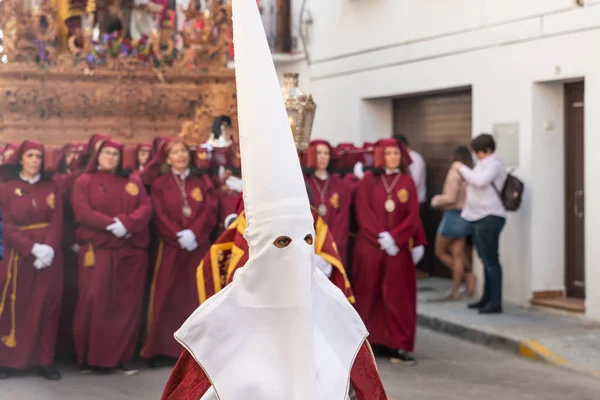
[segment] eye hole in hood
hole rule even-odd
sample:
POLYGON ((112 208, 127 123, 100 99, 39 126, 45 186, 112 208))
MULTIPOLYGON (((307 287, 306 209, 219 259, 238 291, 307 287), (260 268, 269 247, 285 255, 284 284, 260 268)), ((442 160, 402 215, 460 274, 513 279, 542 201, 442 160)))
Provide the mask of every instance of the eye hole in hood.
POLYGON ((313 238, 312 234, 307 234, 304 239, 304 240, 308 245, 312 245, 313 243, 313 238))
POLYGON ((277 238, 276 238, 274 242, 273 243, 274 246, 280 249, 282 249, 290 245, 292 241, 293 240, 289 237, 285 236, 281 236, 277 238))

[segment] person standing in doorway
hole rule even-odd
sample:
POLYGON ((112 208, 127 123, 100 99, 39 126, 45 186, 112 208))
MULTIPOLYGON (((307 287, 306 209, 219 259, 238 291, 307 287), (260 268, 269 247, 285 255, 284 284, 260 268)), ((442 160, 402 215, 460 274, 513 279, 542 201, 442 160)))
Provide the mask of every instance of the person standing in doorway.
POLYGON ((499 259, 499 240, 500 234, 505 224, 506 212, 498 192, 503 186, 505 175, 503 163, 495 153, 496 144, 491 134, 481 134, 472 140, 471 147, 478 161, 473 170, 460 161, 454 162, 453 168, 459 172, 467 183, 465 205, 461 214, 462 218, 471 222, 473 239, 477 251, 484 265, 484 290, 483 295, 479 301, 469 305, 469 308, 478 309, 480 314, 493 314, 502 312, 502 271, 499 259))

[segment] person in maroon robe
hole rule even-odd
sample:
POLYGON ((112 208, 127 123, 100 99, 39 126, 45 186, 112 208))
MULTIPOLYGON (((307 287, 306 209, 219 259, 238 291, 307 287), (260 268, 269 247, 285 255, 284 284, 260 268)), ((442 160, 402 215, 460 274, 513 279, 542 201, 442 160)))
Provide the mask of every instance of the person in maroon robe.
POLYGON ((79 172, 84 172, 87 167, 88 163, 95 163, 95 154, 104 140, 110 140, 110 136, 103 134, 93 134, 90 138, 81 155, 79 156, 77 164, 80 170, 79 172))
POLYGON ((349 186, 338 174, 334 174, 332 166, 333 150, 330 144, 323 140, 312 140, 305 156, 305 164, 308 169, 305 180, 311 194, 310 198, 313 206, 325 221, 332 234, 338 249, 343 265, 346 266, 348 258, 347 247, 349 232, 351 193, 349 186))
POLYGON ((70 360, 75 354, 75 350, 73 338, 73 319, 77 300, 78 282, 78 258, 79 248, 76 237, 76 224, 70 199, 74 182, 78 175, 78 154, 81 144, 67 144, 62 148, 62 153, 54 179, 61 187, 63 194, 63 234, 61 242, 62 253, 64 258, 64 279, 61 316, 57 346, 57 358, 66 360, 70 360))
POLYGON ((356 210, 359 229, 355 244, 353 282, 356 300, 356 308, 365 323, 370 334, 371 343, 381 346, 393 361, 407 365, 415 365, 415 360, 411 354, 414 347, 416 324, 416 273, 412 255, 414 240, 419 228, 419 205, 415 185, 402 161, 408 158, 400 143, 393 139, 383 139, 376 143, 375 171, 366 171, 356 190, 356 210))
POLYGON ((239 146, 233 145, 226 148, 226 157, 224 165, 218 168, 219 172, 215 180, 219 187, 219 225, 216 233, 218 238, 237 217, 238 205, 241 202, 242 192, 241 167, 239 146))
POLYGON ((136 151, 136 161, 137 159, 136 165, 138 171, 143 171, 150 161, 152 157, 152 144, 148 143, 138 144, 136 151))
POLYGON ((5 163, 10 160, 13 154, 18 150, 20 146, 19 144, 10 143, 5 146, 5 147, 2 152, 4 160, 4 164, 5 163))
POLYGON ((217 223, 218 196, 209 177, 205 174, 200 174, 191 168, 191 155, 189 147, 179 138, 169 140, 163 151, 164 165, 169 169, 153 182, 151 196, 155 211, 155 228, 159 234, 158 247, 150 292, 150 297, 147 318, 147 337, 141 356, 150 359, 149 365, 155 368, 161 366, 165 357, 176 358, 180 355, 181 348, 172 335, 199 305, 195 280, 197 268, 211 244, 211 235, 217 223))
POLYGON ((128 375, 139 372, 130 363, 136 348, 141 318, 148 263, 149 224, 152 214, 152 206, 140 179, 134 174, 129 177, 122 176, 121 155, 123 146, 111 140, 104 140, 100 146, 93 161, 89 162, 85 172, 75 182, 72 193, 72 206, 78 226, 77 239, 80 246, 79 257, 79 295, 75 312, 74 337, 78 363, 82 373, 88 373, 93 368, 118 368, 128 375))
POLYGON ((63 266, 60 244, 63 220, 62 194, 57 183, 44 175, 43 146, 37 142, 25 141, 2 168, 3 181, 0 187, 0 205, 3 215, 5 256, 0 266, 0 378, 8 378, 11 369, 24 369, 39 366, 39 372, 49 380, 61 379, 61 375, 54 365, 55 347, 60 316, 63 279, 63 266))
POLYGON ((152 184, 161 174, 161 167, 163 163, 163 147, 171 138, 164 136, 159 136, 154 138, 151 147, 151 158, 142 170, 138 170, 136 173, 142 181, 148 192, 150 191, 152 184))

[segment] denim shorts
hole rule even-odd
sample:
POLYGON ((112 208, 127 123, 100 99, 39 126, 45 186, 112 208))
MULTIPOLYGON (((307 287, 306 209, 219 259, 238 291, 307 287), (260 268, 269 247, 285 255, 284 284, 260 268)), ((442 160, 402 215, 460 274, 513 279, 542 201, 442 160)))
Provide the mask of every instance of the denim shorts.
POLYGON ((443 217, 438 228, 437 233, 445 237, 454 238, 458 238, 467 237, 471 235, 471 222, 464 220, 461 216, 461 210, 449 210, 444 212, 443 217))

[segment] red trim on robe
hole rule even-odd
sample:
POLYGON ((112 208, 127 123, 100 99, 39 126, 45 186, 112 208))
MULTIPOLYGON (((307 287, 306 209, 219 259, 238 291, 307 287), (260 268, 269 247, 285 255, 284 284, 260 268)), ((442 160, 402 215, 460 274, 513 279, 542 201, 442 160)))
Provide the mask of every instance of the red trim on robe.
MULTIPOLYGON (((202 369, 186 349, 184 349, 165 387, 161 400, 199 400, 211 386, 210 381, 202 369)), ((352 368, 350 377, 352 385, 356 393, 358 400, 386 400, 387 396, 377 370, 377 366, 367 345, 363 344, 357 355, 352 368)))

